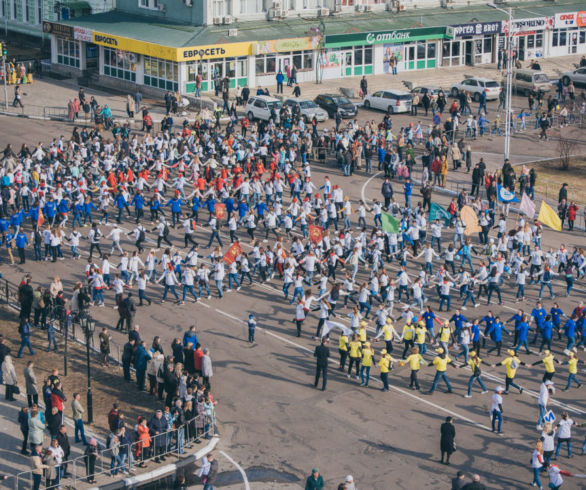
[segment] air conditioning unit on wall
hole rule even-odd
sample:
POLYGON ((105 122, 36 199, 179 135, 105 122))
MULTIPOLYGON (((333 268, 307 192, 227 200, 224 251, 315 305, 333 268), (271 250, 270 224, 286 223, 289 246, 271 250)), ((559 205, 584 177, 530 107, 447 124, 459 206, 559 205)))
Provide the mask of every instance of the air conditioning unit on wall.
POLYGON ((213 24, 216 25, 221 25, 222 23, 222 18, 220 17, 214 17, 213 20, 213 24))
MULTIPOLYGON (((322 8, 318 9, 318 16, 321 17, 325 17, 330 15, 330 10, 327 8, 322 8)), ((341 9, 341 4, 340 6, 340 11, 341 9)))
POLYGON ((228 15, 223 18, 223 24, 229 24, 233 23, 234 19, 232 16, 228 15))

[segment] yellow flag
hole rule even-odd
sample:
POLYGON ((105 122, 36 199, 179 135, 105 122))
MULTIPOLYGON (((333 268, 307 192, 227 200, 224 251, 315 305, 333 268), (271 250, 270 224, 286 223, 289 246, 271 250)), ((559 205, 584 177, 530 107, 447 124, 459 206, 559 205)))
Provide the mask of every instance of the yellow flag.
POLYGON ((557 231, 562 231, 562 224, 560 219, 556 212, 548 205, 543 201, 542 201, 538 217, 538 221, 551 228, 557 231))
POLYGON ((468 237, 475 233, 479 233, 482 229, 479 225, 478 218, 473 208, 469 206, 464 206, 460 211, 461 218, 466 226, 464 231, 464 235, 468 237))

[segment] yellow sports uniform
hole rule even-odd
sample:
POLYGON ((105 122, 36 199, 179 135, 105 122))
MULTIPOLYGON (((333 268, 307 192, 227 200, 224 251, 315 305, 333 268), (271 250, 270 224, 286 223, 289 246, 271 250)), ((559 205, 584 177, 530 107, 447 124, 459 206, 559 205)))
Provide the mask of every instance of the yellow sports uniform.
POLYGON ((438 372, 445 372, 447 369, 447 365, 452 362, 452 361, 449 356, 446 355, 445 357, 438 356, 434 358, 433 363, 433 364, 438 372))

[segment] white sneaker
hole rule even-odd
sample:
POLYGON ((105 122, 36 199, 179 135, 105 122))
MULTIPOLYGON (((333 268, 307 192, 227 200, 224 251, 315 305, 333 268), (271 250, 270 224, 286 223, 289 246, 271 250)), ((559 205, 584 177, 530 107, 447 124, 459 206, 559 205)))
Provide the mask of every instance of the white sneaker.
POLYGON ((468 310, 467 309, 467 307, 463 306, 462 305, 460 309, 464 311, 468 310))
POLYGON ((485 394, 488 393, 488 390, 485 390, 481 392, 481 394, 485 394))
POLYGON ((238 292, 241 288, 241 286, 238 286, 237 289, 238 292))
POLYGON ((536 427, 537 430, 539 431, 543 430, 543 426, 538 424, 536 427))
POLYGON ((233 290, 231 289, 227 289, 226 292, 230 292, 233 290))
POLYGON ((466 398, 471 398, 472 396, 473 395, 469 395, 467 394, 463 396, 466 398))

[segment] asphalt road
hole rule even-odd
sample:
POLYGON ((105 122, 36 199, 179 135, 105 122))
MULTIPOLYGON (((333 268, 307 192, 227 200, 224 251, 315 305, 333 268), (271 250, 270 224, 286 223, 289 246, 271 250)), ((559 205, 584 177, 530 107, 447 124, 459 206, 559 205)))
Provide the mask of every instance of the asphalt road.
MULTIPOLYGON (((166 347, 190 325, 195 323, 203 344, 209 347, 214 363, 213 391, 219 402, 217 409, 222 439, 221 447, 245 468, 260 466, 294 474, 302 478, 315 466, 319 466, 331 489, 351 472, 360 488, 386 489, 449 488, 449 481, 456 471, 478 472, 491 489, 525 488, 531 479, 528 463, 538 433, 535 428, 538 413, 536 395, 543 370, 541 366, 519 369, 518 380, 527 389, 523 395, 509 394, 504 401, 504 434, 499 436, 489 432, 490 393, 482 396, 476 386, 472 399, 464 399, 469 369, 455 369, 449 372, 455 394, 445 394, 442 387, 431 397, 408 389, 408 369, 396 366, 390 377, 392 390, 382 394, 377 378, 366 389, 337 371, 337 335, 333 336, 331 348, 333 359, 326 393, 313 389, 314 360, 312 355, 316 344, 311 338, 317 323, 317 313, 312 313, 305 322, 302 338, 295 338, 294 311, 283 299, 280 280, 274 279, 266 284, 245 285, 240 292, 230 292, 221 300, 214 296, 209 300, 177 306, 170 302, 139 308, 137 320, 148 343, 154 335, 162 335, 166 347), (439 464, 439 427, 446 415, 455 416, 458 449, 449 468, 439 464), (254 312, 258 321, 257 344, 248 344, 245 321, 249 312, 254 312)), ((67 260, 53 264, 28 261, 24 266, 1 266, 3 276, 18 281, 25 272, 32 272, 34 283, 47 285, 55 274, 62 278, 68 295, 76 280, 83 280, 84 261, 72 261, 66 251, 67 260)), ((361 173, 344 178, 337 169, 314 166, 312 174, 316 183, 322 182, 325 173, 354 200, 380 197, 380 178, 371 179, 361 173)), ((42 123, 2 118, 9 123, 0 137, 0 147, 8 137, 16 146, 23 134, 35 134, 35 138, 47 141, 45 134, 56 134, 55 126, 42 123)), ((586 406, 583 390, 572 389, 568 392, 557 391, 553 408, 556 415, 564 408, 579 422, 586 421, 586 406)), ((562 240, 568 248, 584 245, 584 234, 560 234, 545 230, 543 248, 557 247, 562 240)), ((113 327, 118 317, 113 308, 113 294, 106 294, 106 308, 92 308, 92 314, 101 324, 113 327)), ((561 282, 555 284, 561 308, 567 312, 585 296, 586 285, 581 280, 572 298, 563 298, 561 282)), ((516 310, 513 287, 504 286, 504 306, 493 305, 490 310, 508 319, 516 310)), ((504 369, 486 367, 484 378, 490 391, 504 383, 504 369)), ((562 469, 583 473, 584 456, 569 460, 564 457, 559 462, 562 469)), ((527 301, 521 306, 529 312, 535 303, 538 291, 535 286, 528 288, 527 301)), ((431 386, 433 368, 424 368, 420 376, 424 391, 431 386)), ((484 315, 489 309, 483 299, 481 307, 464 312, 470 318, 484 315)), ((197 242, 205 244, 210 234, 202 226, 196 234, 197 242)), ((558 367, 557 386, 563 387, 566 377, 565 367, 558 367)), ((568 479, 565 488, 583 488, 581 480, 568 479)), ((172 230, 172 241, 179 247, 183 241, 180 232, 172 230)), ((576 429, 574 450, 583 439, 584 429, 576 429)), ((160 298, 162 287, 150 286, 151 297, 160 298)), ((113 330, 115 342, 124 343, 124 336, 113 330)), ((520 354, 522 359, 533 363, 538 356, 520 354)), ((450 198, 438 195, 436 201, 445 206, 450 198)), ((257 483, 252 488, 272 488, 269 484, 257 483)), ((483 355, 489 363, 496 362, 498 357, 483 355)), ((553 352, 563 359, 558 342, 553 352)), ((397 271, 394 263, 388 266, 391 273, 397 271)), ((132 243, 126 240, 124 247, 132 250, 132 243)), ((412 274, 418 269, 411 264, 408 271, 412 274)), ((435 294, 430 303, 437 309, 435 294)), ((546 299, 545 306, 549 310, 552 302, 546 299)), ((87 253, 88 246, 86 241, 81 248, 87 253)), ((241 233, 242 243, 250 241, 241 233)), ((402 199, 396 183, 397 199, 402 199)), ((122 225, 130 230, 131 222, 122 225)), ((363 271, 359 278, 367 280, 363 271)), ((378 353, 382 343, 376 343, 378 353)))

